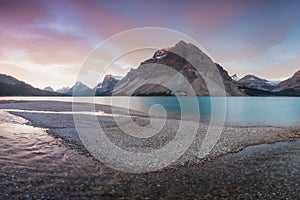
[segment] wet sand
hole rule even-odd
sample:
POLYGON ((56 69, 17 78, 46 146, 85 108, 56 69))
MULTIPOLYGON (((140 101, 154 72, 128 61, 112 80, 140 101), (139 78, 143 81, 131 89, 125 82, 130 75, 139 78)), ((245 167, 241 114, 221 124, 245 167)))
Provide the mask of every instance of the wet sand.
MULTIPOLYGON (((74 128, 72 114, 38 113, 34 113, 14 110, 9 112, 14 114, 1 114, 7 115, 4 119, 18 115, 30 121, 21 121, 29 127, 35 126, 45 128, 40 134, 46 134, 46 130, 53 137, 54 143, 46 144, 48 148, 61 148, 57 152, 75 151, 71 154, 65 153, 67 159, 72 161, 68 164, 58 162, 60 167, 48 166, 46 161, 38 171, 35 167, 28 171, 28 165, 32 165, 32 161, 20 160, 11 161, 6 157, 4 148, 0 151, 2 168, 1 185, 1 199, 5 197, 18 198, 54 198, 71 197, 80 199, 85 197, 107 199, 190 199, 233 198, 278 199, 287 198, 297 199, 299 194, 298 188, 300 172, 300 152, 299 141, 258 145, 251 147, 245 147, 257 144, 296 140, 300 135, 300 128, 264 127, 226 127, 213 151, 204 159, 200 159, 196 156, 203 137, 203 133, 207 128, 207 124, 202 124, 195 141, 182 158, 172 165, 156 172, 137 174, 133 174, 116 171, 105 166, 90 156, 84 149, 74 128), (67 176, 61 176, 58 172, 68 171, 67 176), (57 171, 57 176, 54 175, 58 167, 62 169, 57 171), (28 164, 21 165, 17 162, 23 162, 28 164), (18 173, 24 171, 23 175, 18 173)), ((117 132, 110 116, 100 116, 108 132, 112 134, 111 140, 126 148, 139 147, 145 146, 145 142, 150 142, 150 148, 158 148, 171 138, 161 136, 151 141, 134 141, 124 138, 124 136, 117 132)), ((70 103, 60 102, 23 102, 13 103, 0 104, 1 109, 41 110, 46 111, 71 111, 70 103)), ((136 121, 142 124, 147 122, 147 117, 137 112, 136 121)), ((177 128, 171 119, 168 130, 170 134, 177 128)), ((97 109, 109 113, 109 107, 100 105, 97 109)), ((9 120, 10 124, 19 123, 20 117, 16 120, 9 120)), ((15 143, 22 143, 22 139, 15 137, 15 143)), ((5 143, 4 135, 1 139, 1 143, 5 143)), ((53 154, 60 160, 59 154, 53 154)), ((4 133, 9 134, 9 129, 7 129, 4 133)))

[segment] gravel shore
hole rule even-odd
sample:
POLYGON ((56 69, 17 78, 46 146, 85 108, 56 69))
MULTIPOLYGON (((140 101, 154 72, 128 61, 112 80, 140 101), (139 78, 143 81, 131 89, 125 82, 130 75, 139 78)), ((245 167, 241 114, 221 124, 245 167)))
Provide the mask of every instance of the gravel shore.
MULTIPOLYGON (((72 103, 66 102, 44 101, 38 102, 30 102, 4 103, 0 104, 0 109, 6 109, 11 113, 15 115, 20 116, 28 120, 30 125, 47 129, 47 132, 54 136, 76 145, 81 149, 84 149, 74 125, 72 110, 72 103), (34 111, 45 111, 43 112, 32 112, 34 111)), ((300 127, 263 127, 259 126, 237 127, 231 127, 225 126, 218 140, 214 147, 204 159, 210 159, 233 152, 237 152, 248 146, 267 143, 274 143, 282 141, 291 141, 300 138, 300 127)), ((96 105, 95 110, 101 112, 100 116, 96 116, 100 125, 111 141, 126 150, 143 150, 159 149, 173 139, 179 125, 179 120, 173 119, 167 119, 164 127, 160 133, 148 139, 135 138, 123 133, 120 129, 111 115, 111 107, 104 105, 96 105)), ((199 150, 209 127, 208 123, 199 123, 193 122, 195 126, 199 125, 199 129, 194 141, 186 152, 175 164, 183 164, 187 162, 197 162, 203 160, 198 158, 199 150)), ((131 116, 128 116, 126 110, 119 108, 114 108, 114 113, 120 114, 117 120, 125 124, 132 120, 141 126, 149 124, 149 116, 144 113, 134 111, 130 111, 131 116)))

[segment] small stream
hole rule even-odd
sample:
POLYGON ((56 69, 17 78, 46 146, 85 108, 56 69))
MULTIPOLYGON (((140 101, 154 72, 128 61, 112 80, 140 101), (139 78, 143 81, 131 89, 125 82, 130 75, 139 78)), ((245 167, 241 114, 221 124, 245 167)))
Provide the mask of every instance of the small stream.
POLYGON ((45 130, 27 125, 25 119, 15 116, 4 111, 0 111, 0 190, 1 192, 0 199, 23 198, 25 197, 30 198, 47 196, 44 191, 53 191, 53 193, 48 193, 49 196, 60 198, 62 194, 60 190, 68 191, 68 196, 76 196, 84 190, 86 192, 87 186, 83 184, 89 180, 94 172, 101 176, 102 170, 98 167, 99 163, 94 161, 92 157, 86 155, 71 147, 66 147, 60 139, 56 139, 47 134, 45 130))

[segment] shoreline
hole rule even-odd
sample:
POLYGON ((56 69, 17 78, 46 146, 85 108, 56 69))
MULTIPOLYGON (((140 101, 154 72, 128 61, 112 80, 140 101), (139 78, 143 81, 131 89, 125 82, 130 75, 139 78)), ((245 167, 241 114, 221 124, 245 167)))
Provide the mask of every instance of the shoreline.
MULTIPOLYGON (((245 148, 250 146, 254 146, 262 144, 273 144, 279 142, 286 142, 296 140, 300 138, 300 127, 277 127, 269 126, 265 127, 259 126, 225 126, 217 142, 208 155, 203 158, 198 158, 199 151, 208 127, 208 123, 199 123, 199 129, 194 141, 189 148, 179 160, 172 164, 172 166, 181 165, 188 163, 197 163, 206 160, 210 160, 230 154, 239 152, 245 148)), ((72 111, 72 103, 68 102, 50 101, 26 101, 10 102, 4 103, 0 101, 0 109, 5 109, 12 114, 26 119, 30 125, 46 129, 47 133, 55 137, 62 138, 64 142, 73 144, 82 151, 87 151, 80 140, 73 121, 73 117, 72 113, 67 113, 72 111), (65 111, 65 114, 53 113, 35 113, 29 111, 51 111, 60 112, 65 111)), ((160 148, 172 140, 177 129, 179 120, 173 119, 168 119, 165 125, 167 127, 157 136, 153 136, 152 140, 142 139, 144 140, 132 140, 132 137, 128 137, 118 129, 113 117, 109 115, 111 112, 111 106, 99 105, 95 105, 96 110, 108 114, 101 116, 97 116, 97 120, 101 121, 101 126, 109 136, 110 140, 119 145, 126 150, 139 150, 146 146, 146 151, 160 148)), ((148 116, 140 112, 131 111, 132 116, 125 116, 126 112, 121 108, 117 108, 117 113, 121 114, 120 119, 124 125, 132 119, 139 125, 146 125, 150 122, 148 116)))
MULTIPOLYGON (((300 152, 299 128, 295 128, 293 134, 293 128, 255 127, 249 128, 226 127, 225 132, 211 155, 205 159, 198 159, 193 155, 201 140, 201 134, 196 137, 196 141, 178 162, 156 171, 144 173, 129 173, 115 170, 108 167, 93 157, 81 146, 68 139, 74 139, 74 130, 71 125, 73 118, 72 114, 46 114, 23 112, 12 114, 3 110, 3 122, 18 123, 18 127, 25 127, 25 133, 22 128, 17 130, 19 136, 10 143, 23 145, 22 139, 33 139, 21 136, 27 132, 30 136, 32 128, 40 133, 32 137, 40 142, 39 147, 48 152, 47 154, 36 153, 36 145, 33 151, 26 147, 26 152, 38 159, 36 163, 26 157, 20 152, 21 157, 17 157, 14 163, 10 161, 11 153, 7 155, 7 159, 3 159, 1 171, 4 175, 0 180, 0 189, 5 192, 1 195, 4 199, 8 196, 16 198, 39 198, 43 197, 51 199, 63 198, 128 199, 219 199, 225 198, 236 199, 244 198, 267 199, 297 199, 300 195, 300 186, 298 182, 300 178, 299 168, 300 162, 299 158, 300 152), (249 143, 249 138, 260 135, 264 131, 263 137, 265 142, 272 141, 276 144, 262 144, 244 147, 249 143), (234 134, 238 134, 234 139, 237 144, 230 142, 234 134), (239 149, 237 153, 227 152, 235 148, 239 149), (40 137, 48 137, 48 142, 44 142, 40 137), (53 155, 51 160, 47 160, 48 153, 53 155), (31 121, 17 116, 25 116, 31 121), (59 165, 52 164, 55 160, 59 165), (233 145, 230 149, 227 145, 233 145), (52 128, 47 130, 46 126, 52 128), (58 123, 48 123, 53 121, 58 123)), ((152 141, 137 142, 124 139, 124 143, 120 142, 118 132, 110 131, 112 141, 127 148, 134 144, 144 146, 152 141)), ((41 110, 49 109, 49 103, 28 102, 17 106, 33 110, 37 107, 41 110)), ((3 142, 2 155, 15 149, 6 149, 7 132, 5 130, 0 138, 3 142)), ((99 117, 104 120, 108 131, 114 126, 108 116, 99 117)), ((161 146, 170 139, 161 135, 161 146)), ((136 117, 137 123, 144 124, 143 117, 136 117)), ((14 135, 14 130, 9 128, 11 135, 14 135)), ((65 108, 66 104, 59 104, 65 108)), ((201 130, 205 131, 204 124, 201 130)), ((257 143, 264 140, 256 140, 257 143)), ((15 106, 9 105, 10 109, 15 106)))

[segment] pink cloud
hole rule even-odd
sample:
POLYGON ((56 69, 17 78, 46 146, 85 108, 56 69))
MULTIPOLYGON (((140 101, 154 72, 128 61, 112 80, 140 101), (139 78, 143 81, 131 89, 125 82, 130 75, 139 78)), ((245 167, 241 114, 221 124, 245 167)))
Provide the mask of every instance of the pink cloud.
MULTIPOLYGON (((126 17, 115 12, 101 4, 97 1, 72 1, 68 0, 63 2, 59 6, 66 8, 70 8, 65 16, 73 23, 78 24, 82 29, 86 29, 88 33, 97 34, 101 34, 101 36, 110 36, 119 32, 132 28, 136 26, 132 21, 126 18, 126 17)), ((89 35, 92 37, 93 35, 89 35)))
POLYGON ((217 1, 217 3, 214 1, 207 1, 205 2, 200 2, 196 5, 187 3, 188 8, 185 13, 186 19, 186 23, 197 31, 199 36, 203 41, 211 37, 215 34, 220 30, 227 26, 231 21, 233 19, 239 14, 251 9, 252 5, 244 1, 217 1))
POLYGON ((26 0, 28 1, 11 1, 5 0, 0 2, 0 19, 1 29, 6 28, 6 29, 10 28, 14 28, 21 27, 25 24, 30 24, 34 23, 37 19, 43 18, 50 15, 47 9, 42 3, 42 1, 26 0))

